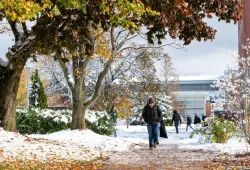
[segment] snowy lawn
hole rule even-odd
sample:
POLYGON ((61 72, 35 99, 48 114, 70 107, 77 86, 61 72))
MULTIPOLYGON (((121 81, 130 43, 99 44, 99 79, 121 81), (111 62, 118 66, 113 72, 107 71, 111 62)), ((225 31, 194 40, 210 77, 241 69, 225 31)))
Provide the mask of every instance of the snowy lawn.
MULTIPOLYGON (((118 129, 117 138, 99 135, 89 130, 66 130, 46 135, 30 135, 28 136, 13 132, 7 132, 0 128, 0 161, 4 161, 7 159, 14 159, 26 160, 26 159, 43 161, 54 160, 80 160, 85 161, 94 159, 102 155, 107 155, 111 152, 116 151, 128 151, 130 147, 139 147, 143 144, 148 145, 148 138, 146 126, 130 126, 127 130, 126 126, 119 125, 117 128, 118 129)), ((226 152, 230 154, 239 153, 243 153, 247 147, 243 140, 241 143, 236 137, 232 139, 226 144, 200 144, 200 135, 196 135, 191 140, 189 137, 191 130, 188 132, 185 131, 185 125, 182 125, 180 129, 180 133, 176 135, 174 127, 166 127, 169 137, 168 139, 160 138, 160 144, 177 144, 179 148, 194 149, 200 149, 219 152, 226 152)))

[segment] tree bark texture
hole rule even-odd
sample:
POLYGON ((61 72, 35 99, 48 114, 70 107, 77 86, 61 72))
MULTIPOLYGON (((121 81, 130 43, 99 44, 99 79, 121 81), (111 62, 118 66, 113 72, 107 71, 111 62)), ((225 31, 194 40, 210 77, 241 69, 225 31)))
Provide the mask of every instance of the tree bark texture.
POLYGON ((71 129, 84 129, 86 128, 85 121, 85 113, 86 111, 84 107, 84 92, 82 88, 82 84, 83 82, 82 78, 78 78, 80 79, 75 79, 75 89, 74 87, 72 95, 73 97, 73 105, 72 120, 71 129))
POLYGON ((23 69, 26 62, 26 60, 22 60, 14 67, 13 68, 9 66, 9 67, 0 66, 0 122, 0 126, 4 128, 5 130, 10 131, 14 131, 16 128, 16 98, 18 90, 20 79, 21 74, 23 69))

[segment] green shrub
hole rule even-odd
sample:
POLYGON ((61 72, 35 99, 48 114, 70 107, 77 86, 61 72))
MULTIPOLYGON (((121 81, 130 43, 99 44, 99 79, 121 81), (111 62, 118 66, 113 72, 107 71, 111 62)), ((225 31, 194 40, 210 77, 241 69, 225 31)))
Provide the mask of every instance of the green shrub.
POLYGON ((172 124, 172 117, 170 113, 166 113, 162 115, 163 117, 163 122, 165 125, 166 126, 172 126, 173 122, 172 124))
MULTIPOLYGON (((47 110, 31 109, 27 111, 25 110, 19 110, 19 108, 16 112, 17 125, 17 129, 20 133, 25 134, 42 134, 51 133, 62 130, 70 128, 71 118, 71 111, 65 110, 59 111, 47 110)), ((105 112, 94 111, 88 110, 86 113, 86 124, 87 128, 95 132, 96 133, 103 135, 109 135, 113 134, 114 130, 114 125, 113 120, 110 115, 105 112)))
POLYGON ((103 112, 89 111, 88 111, 86 115, 86 120, 85 118, 87 128, 92 130, 94 132, 103 135, 112 135, 114 131, 114 123, 112 117, 104 111, 103 112))
POLYGON ((221 143, 225 143, 235 135, 237 131, 237 129, 235 125, 232 121, 226 120, 224 118, 212 117, 207 120, 208 126, 197 130, 195 130, 191 133, 190 137, 192 138, 194 134, 200 132, 201 134, 201 135, 205 136, 205 141, 208 142, 221 143))
POLYGON ((25 134, 42 134, 51 133, 69 128, 71 116, 71 113, 68 111, 60 111, 44 110, 32 109, 28 111, 24 110, 17 110, 16 115, 17 125, 17 129, 20 133, 25 134))
POLYGON ((34 73, 33 73, 31 78, 32 80, 31 89, 31 93, 29 98, 30 102, 30 108, 34 108, 47 109, 48 107, 47 101, 47 97, 44 90, 43 85, 43 84, 40 79, 38 75, 38 70, 36 69, 34 73))
POLYGON ((163 121, 166 127, 167 126, 172 126, 173 122, 172 124, 172 119, 163 119, 163 121))

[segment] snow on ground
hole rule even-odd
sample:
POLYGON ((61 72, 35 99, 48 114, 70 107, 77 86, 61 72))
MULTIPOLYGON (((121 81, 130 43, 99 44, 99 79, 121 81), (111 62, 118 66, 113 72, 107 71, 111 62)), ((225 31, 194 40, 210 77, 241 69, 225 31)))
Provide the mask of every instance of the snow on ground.
MULTIPOLYGON (((160 138, 160 144, 176 144, 180 147, 178 148, 187 149, 197 149, 197 150, 201 149, 206 151, 210 151, 226 153, 233 154, 240 153, 244 153, 246 150, 246 144, 243 139, 240 142, 240 138, 235 137, 229 140, 226 144, 210 143, 204 144, 200 134, 195 134, 193 138, 189 138, 190 134, 192 131, 190 128, 188 132, 185 131, 186 125, 182 124, 178 131, 181 133, 177 134, 175 132, 175 127, 173 126, 166 126, 166 128, 168 135, 168 139, 162 138, 160 138)), ((118 126, 118 137, 121 138, 131 141, 137 141, 137 140, 148 145, 148 137, 147 130, 146 126, 131 126, 127 130, 125 126, 118 126)))
POLYGON ((125 140, 96 134, 90 130, 65 130, 50 134, 46 135, 22 135, 18 133, 12 132, 7 132, 0 128, 0 161, 3 161, 7 159, 38 159, 42 161, 53 159, 64 160, 62 159, 79 160, 91 160, 95 158, 113 151, 126 151, 134 143, 125 140))
POLYGON ((53 140, 35 139, 12 132, 7 132, 2 129, 0 131, 0 154, 1 156, 0 161, 4 161, 7 159, 19 159, 24 160, 28 159, 33 160, 38 160, 45 161, 51 159, 64 159, 73 158, 74 160, 81 159, 88 160, 101 154, 95 150, 90 152, 87 148, 81 146, 81 144, 77 145, 73 145, 69 142, 61 143, 53 140))
POLYGON ((79 145, 91 150, 97 150, 105 152, 114 151, 126 151, 132 143, 133 142, 129 142, 126 140, 120 139, 107 136, 101 135, 95 133, 90 130, 63 130, 65 131, 61 131, 46 135, 30 135, 30 137, 35 138, 42 138, 50 140, 54 140, 59 142, 62 143, 70 143, 73 145, 79 145))
MULTIPOLYGON (((38 159, 42 161, 53 159, 88 160, 94 159, 99 156, 107 154, 114 151, 127 151, 131 147, 139 147, 143 144, 148 145, 148 135, 146 126, 130 126, 127 130, 127 126, 122 125, 117 126, 118 131, 117 133, 118 137, 117 138, 106 136, 96 134, 90 130, 67 130, 45 135, 23 135, 13 132, 7 132, 0 128, 0 161, 3 161, 7 159, 38 159)), ((228 143, 224 144, 200 144, 200 135, 196 135, 191 140, 189 137, 191 131, 185 132, 185 125, 182 125, 180 129, 180 133, 176 135, 174 127, 166 127, 169 137, 168 139, 160 138, 160 144, 177 144, 179 148, 190 149, 201 149, 209 151, 224 152, 231 154, 244 152, 246 148, 244 141, 240 142, 237 138, 230 139, 228 143)))

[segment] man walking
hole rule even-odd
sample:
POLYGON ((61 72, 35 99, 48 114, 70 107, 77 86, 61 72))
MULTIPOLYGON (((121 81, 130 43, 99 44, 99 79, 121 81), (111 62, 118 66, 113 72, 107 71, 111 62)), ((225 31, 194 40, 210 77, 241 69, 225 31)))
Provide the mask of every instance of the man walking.
POLYGON ((149 136, 149 149, 152 150, 154 146, 155 149, 158 144, 159 146, 159 130, 160 122, 162 118, 162 113, 160 109, 155 103, 154 99, 151 96, 148 100, 147 104, 144 107, 143 111, 142 116, 144 120, 147 124, 147 128, 149 136))
MULTIPOLYGON (((199 130, 201 127, 200 126, 201 120, 199 116, 195 113, 193 114, 195 115, 194 122, 195 126, 195 130, 199 130)), ((197 133, 198 133, 198 132, 197 131, 197 133)))
POLYGON ((181 123, 182 123, 181 120, 180 116, 177 111, 178 110, 173 110, 172 123, 174 123, 174 125, 176 129, 176 133, 178 134, 179 133, 178 128, 179 121, 181 123))
POLYGON ((195 117, 194 119, 194 123, 195 125, 199 125, 201 122, 200 116, 199 118, 196 113, 194 113, 195 117))
POLYGON ((191 125, 192 121, 191 117, 188 115, 187 118, 187 122, 186 131, 188 131, 188 127, 191 127, 189 128, 193 129, 191 125))

